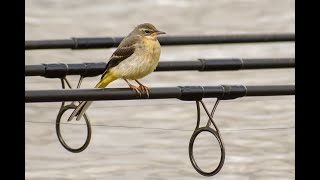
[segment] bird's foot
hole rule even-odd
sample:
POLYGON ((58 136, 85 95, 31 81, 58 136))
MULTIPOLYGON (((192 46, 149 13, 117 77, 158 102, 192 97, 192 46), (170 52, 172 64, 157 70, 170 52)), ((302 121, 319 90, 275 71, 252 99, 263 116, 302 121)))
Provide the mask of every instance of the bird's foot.
POLYGON ((148 87, 141 84, 140 83, 139 87, 141 90, 146 92, 147 94, 148 99, 149 97, 149 88, 148 87))
POLYGON ((138 87, 135 86, 130 84, 129 87, 135 91, 135 92, 139 94, 140 98, 141 96, 141 92, 140 92, 138 87))

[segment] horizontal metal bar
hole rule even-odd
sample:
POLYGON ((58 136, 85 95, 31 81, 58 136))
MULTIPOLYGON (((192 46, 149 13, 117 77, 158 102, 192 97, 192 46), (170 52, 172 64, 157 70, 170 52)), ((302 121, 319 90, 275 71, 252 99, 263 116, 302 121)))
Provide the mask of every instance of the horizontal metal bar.
MULTIPOLYGON (((163 36, 158 38, 161 45, 165 46, 168 45, 183 45, 206 44, 211 44, 234 43, 248 43, 271 42, 295 41, 295 34, 289 33, 285 34, 248 34, 226 35, 209 35, 187 36, 163 36)), ((121 41, 124 37, 100 37, 92 38, 89 37, 85 38, 76 38, 57 40, 29 40, 25 41, 25 50, 42 49, 61 49, 65 48, 74 49, 80 49, 103 48, 108 48, 117 47, 121 41)))
POLYGON ((295 92, 295 87, 293 86, 281 86, 280 91, 278 88, 280 87, 279 85, 276 89, 275 86, 247 86, 247 92, 246 96, 264 96, 281 95, 293 95, 295 92))
POLYGON ((50 102, 73 101, 87 101, 110 100, 123 100, 142 99, 167 99, 176 98, 182 100, 199 100, 203 98, 211 98, 232 99, 247 96, 266 96, 289 95, 295 95, 295 85, 271 86, 254 86, 232 85, 233 86, 225 85, 221 86, 186 86, 170 87, 154 88, 150 88, 150 94, 149 98, 147 98, 146 93, 143 93, 141 97, 135 92, 128 88, 114 88, 92 89, 73 89, 51 90, 29 90, 25 91, 25 103, 38 102, 50 102))
MULTIPOLYGON (((160 62, 155 70, 156 71, 185 71, 189 70, 208 71, 234 70, 255 69, 278 68, 291 68, 295 67, 295 58, 266 58, 262 59, 202 59, 194 61, 168 61, 160 62)), ((105 68, 106 63, 86 63, 82 64, 54 64, 32 65, 25 65, 25 76, 42 76, 50 78, 59 78, 63 77, 67 75, 81 75, 85 77, 96 76, 102 74, 105 68)))

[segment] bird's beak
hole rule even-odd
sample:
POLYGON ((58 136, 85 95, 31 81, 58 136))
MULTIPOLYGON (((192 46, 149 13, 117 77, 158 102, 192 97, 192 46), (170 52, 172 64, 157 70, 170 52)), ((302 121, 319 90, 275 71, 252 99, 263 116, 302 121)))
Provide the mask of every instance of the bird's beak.
POLYGON ((157 35, 162 34, 167 34, 165 32, 161 31, 157 31, 155 32, 157 35))

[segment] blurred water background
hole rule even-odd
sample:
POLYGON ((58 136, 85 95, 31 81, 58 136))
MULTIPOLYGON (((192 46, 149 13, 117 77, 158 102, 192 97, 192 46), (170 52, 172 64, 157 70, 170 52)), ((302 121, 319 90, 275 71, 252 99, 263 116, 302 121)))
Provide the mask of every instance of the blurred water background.
MULTIPOLYGON (((60 145, 55 132, 55 119, 61 103, 29 103, 25 105, 26 113, 25 156, 26 160, 25 169, 26 179, 178 179, 189 180, 193 179, 254 180, 278 179, 286 180, 295 178, 295 131, 294 127, 295 117, 295 96, 272 96, 267 97, 247 97, 229 101, 221 101, 214 118, 221 131, 226 149, 225 163, 221 171, 214 177, 205 177, 198 174, 191 165, 188 154, 188 144, 196 123, 196 107, 194 102, 186 102, 175 99, 163 100, 97 101, 87 111, 93 125, 91 143, 85 151, 76 154, 68 152, 60 145), (137 128, 112 127, 114 126, 145 127, 137 128)), ((138 0, 134 1, 124 0, 107 1, 103 0, 26 0, 25 31, 26 40, 55 39, 78 37, 125 36, 138 24, 148 22, 170 35, 209 35, 253 33, 294 33, 295 19, 294 0, 227 0, 138 0)), ((295 69, 271 69, 267 70, 256 70, 205 72, 188 71, 182 72, 155 72, 140 81, 150 87, 164 87, 190 85, 219 85, 223 84, 236 85, 293 85, 295 81, 295 69)), ((272 58, 295 57, 295 44, 291 42, 276 43, 209 45, 170 46, 162 47, 161 61, 194 60, 200 58, 272 58)), ((25 52, 25 64, 106 62, 116 48, 108 49, 82 50, 34 50, 25 52)), ((220 155, 217 142, 213 142, 207 134, 201 134, 195 143, 195 155, 201 167, 208 170, 217 164, 220 155)), ((26 90, 43 89, 61 89, 60 79, 46 79, 42 77, 25 77, 26 90)), ((81 145, 86 134, 85 126, 62 125, 62 130, 67 142, 73 146, 81 145)), ((92 88, 98 81, 100 76, 85 79, 81 88, 92 88)), ((120 80, 111 83, 109 87, 127 87, 125 81, 120 80)), ((70 75, 69 79, 74 87, 79 77, 70 75)), ((210 109, 214 105, 214 99, 204 99, 210 109)), ((203 111, 203 125, 207 118, 203 111)))

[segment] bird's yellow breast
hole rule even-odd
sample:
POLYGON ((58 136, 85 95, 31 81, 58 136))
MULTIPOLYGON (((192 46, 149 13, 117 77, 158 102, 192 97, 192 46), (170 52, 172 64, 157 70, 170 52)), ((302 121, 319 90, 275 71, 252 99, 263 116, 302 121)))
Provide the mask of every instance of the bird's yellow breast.
POLYGON ((144 38, 143 39, 144 50, 146 54, 147 55, 149 55, 153 58, 151 59, 159 60, 161 48, 160 50, 160 44, 157 39, 155 39, 152 37, 146 37, 144 38))

